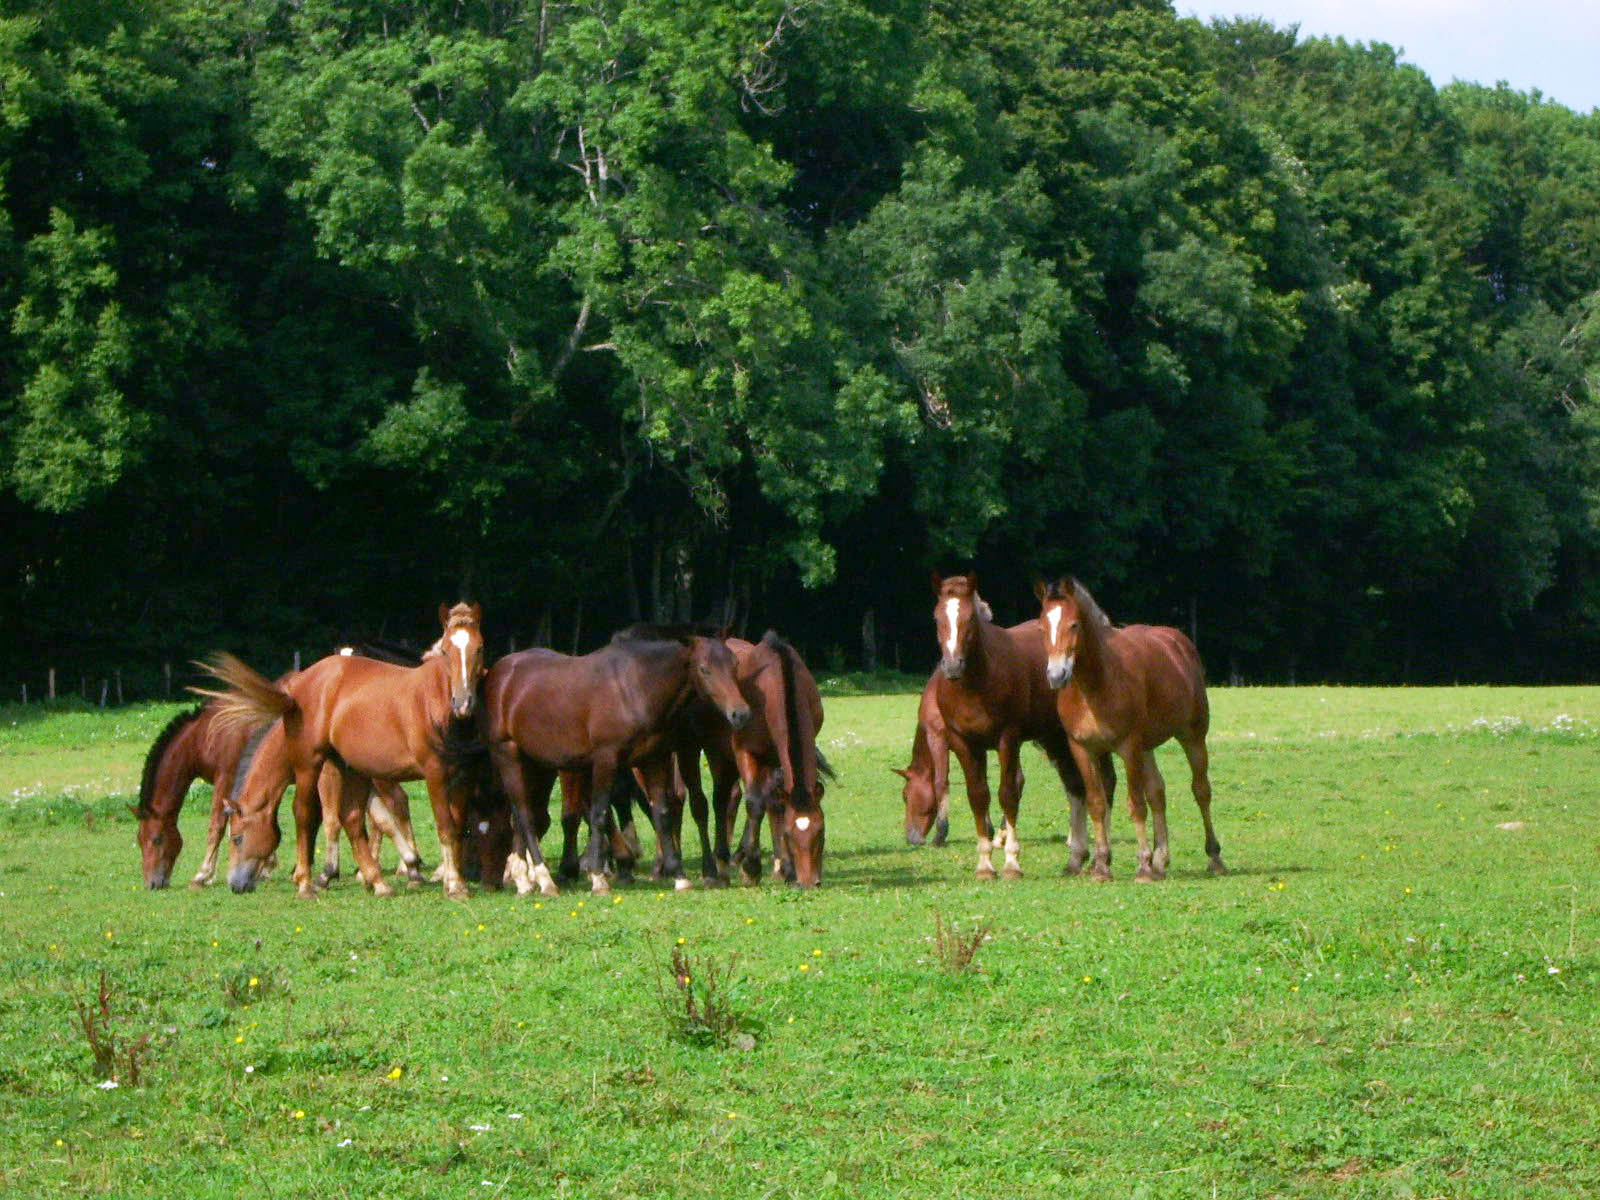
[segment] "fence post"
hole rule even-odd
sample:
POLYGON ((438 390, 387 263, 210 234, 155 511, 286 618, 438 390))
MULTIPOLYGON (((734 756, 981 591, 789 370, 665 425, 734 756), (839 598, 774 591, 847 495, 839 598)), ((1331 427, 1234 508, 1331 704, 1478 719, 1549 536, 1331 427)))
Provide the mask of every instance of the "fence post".
POLYGON ((48 670, 47 699, 51 701, 56 700, 56 669, 52 666, 48 670))
POLYGON ((124 704, 124 697, 122 673, 120 668, 115 668, 114 673, 116 702, 119 707, 124 704))
POLYGON ((301 668, 301 655, 298 649, 294 651, 293 660, 293 669, 295 672, 299 672, 301 668))
POLYGON ((164 687, 165 697, 170 700, 172 692, 172 666, 170 661, 163 663, 164 687))
POLYGON ((103 678, 101 682, 100 694, 98 708, 105 709, 109 690, 109 681, 103 678))

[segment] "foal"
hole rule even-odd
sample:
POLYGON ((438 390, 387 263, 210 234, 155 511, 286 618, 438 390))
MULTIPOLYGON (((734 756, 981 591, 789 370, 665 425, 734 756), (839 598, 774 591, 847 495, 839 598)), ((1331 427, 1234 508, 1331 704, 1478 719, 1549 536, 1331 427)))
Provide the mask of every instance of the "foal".
MULTIPOLYGON (((1080 767, 1112 750, 1122 758, 1128 774, 1128 800, 1138 839, 1137 881, 1165 879, 1169 861, 1165 785, 1152 752, 1165 741, 1176 737, 1186 754, 1191 769, 1193 794, 1202 816, 1210 873, 1226 874, 1210 813, 1211 798, 1206 741, 1210 718, 1203 668, 1194 644, 1173 627, 1137 625, 1115 628, 1082 584, 1070 578, 1034 587, 1042 608, 1039 621, 1048 645, 1046 677, 1057 693, 1058 714, 1080 767), (1146 807, 1154 816, 1155 844, 1151 850, 1146 835, 1146 807)), ((1099 789, 1094 772, 1087 772, 1089 809, 1095 825, 1094 879, 1111 879, 1107 816, 1110 794, 1099 789)))

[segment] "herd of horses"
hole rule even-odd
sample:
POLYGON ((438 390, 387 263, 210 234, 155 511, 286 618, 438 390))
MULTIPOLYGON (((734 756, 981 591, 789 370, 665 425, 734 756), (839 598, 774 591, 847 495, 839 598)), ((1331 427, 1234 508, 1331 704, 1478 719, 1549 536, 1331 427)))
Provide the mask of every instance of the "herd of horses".
MULTIPOLYGON (((596 893, 631 875, 642 850, 631 815, 641 804, 657 835, 656 874, 690 888, 680 841, 685 802, 698 827, 705 884, 762 878, 762 825, 771 829, 774 874, 807 888, 821 883, 825 842, 824 780, 833 774, 817 743, 824 711, 815 680, 796 650, 773 631, 754 644, 706 626, 634 625, 586 656, 532 648, 486 663, 480 606, 440 607, 441 637, 418 661, 348 647, 273 681, 227 653, 200 664, 220 686, 194 689, 205 702, 169 722, 147 754, 136 812, 145 881, 150 888, 167 887, 182 844, 177 817, 195 779, 214 785, 206 854, 191 886, 213 882, 223 835, 230 834, 228 881, 234 892, 251 891, 276 859, 281 801, 292 784, 296 888, 308 898, 338 875, 337 833, 348 836, 361 879, 376 895, 392 894, 378 861, 378 838, 390 837, 412 886, 425 880, 403 782, 424 782, 440 843, 436 878, 448 896, 464 899, 472 875, 485 887, 557 894, 556 878, 587 879, 596 893), (542 855, 552 789, 560 781, 563 853, 554 875, 542 855), (324 871, 313 876, 315 839, 326 825, 329 849, 324 871), (731 844, 742 801, 745 819, 737 851, 731 844), (701 759, 710 771, 710 798, 701 783, 701 759)), ((1162 880, 1170 866, 1165 788, 1153 751, 1174 738, 1187 755, 1211 873, 1225 872, 1212 820, 1206 739, 1210 715, 1200 655, 1182 631, 1164 626, 1113 626, 1085 588, 1071 578, 1036 585, 1040 614, 1010 628, 996 624, 972 574, 934 575, 934 621, 940 659, 921 696, 910 764, 902 771, 906 837, 913 845, 948 835, 949 756, 961 764, 977 834, 977 878, 995 879, 994 850, 1005 853, 1000 875, 1020 878, 1021 745, 1036 742, 1058 774, 1071 806, 1068 873, 1111 879, 1109 811, 1121 758, 1138 845, 1137 880, 1162 880), (989 751, 999 758, 1001 829, 990 821, 989 751)))

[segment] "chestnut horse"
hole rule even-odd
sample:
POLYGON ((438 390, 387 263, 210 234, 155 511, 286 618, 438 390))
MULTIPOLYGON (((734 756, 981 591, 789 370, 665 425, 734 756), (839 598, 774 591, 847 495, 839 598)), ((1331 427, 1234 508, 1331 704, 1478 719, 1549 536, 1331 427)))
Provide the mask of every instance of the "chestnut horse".
MULTIPOLYGON (((764 819, 772 826, 777 871, 804 888, 821 883, 825 837, 822 777, 833 773, 816 744, 824 715, 819 688, 799 654, 774 631, 768 631, 758 644, 730 637, 725 642, 736 658, 738 686, 752 713, 744 728, 734 728, 704 705, 693 713, 678 748, 678 759, 701 840, 704 874, 708 880, 720 880, 726 873, 741 785, 746 804, 746 823, 736 860, 746 883, 758 882, 761 875, 760 827, 764 819), (699 783, 698 755, 704 752, 711 773, 712 797, 709 806, 699 783)), ((681 812, 675 815, 674 829, 681 823, 681 812)))
POLYGON ((230 655, 220 655, 205 668, 229 686, 224 692, 201 692, 221 700, 225 713, 241 724, 281 718, 269 731, 239 793, 233 816, 237 860, 229 875, 234 891, 249 890, 281 837, 275 815, 290 775, 295 786, 296 852, 295 880, 300 896, 314 896, 310 851, 322 813, 316 803, 316 780, 326 762, 340 767, 341 817, 354 849, 361 878, 376 894, 390 895, 360 820, 369 780, 425 780, 441 846, 440 878, 452 899, 469 894, 459 871, 459 840, 467 799, 449 777, 444 746, 476 714, 478 686, 485 672, 480 606, 464 604, 438 610, 444 634, 441 654, 411 668, 354 656, 334 655, 323 658, 281 685, 267 680, 230 655))
MULTIPOLYGON (((748 722, 751 713, 734 680, 734 658, 719 639, 691 635, 669 638, 630 636, 625 632, 600 649, 583 656, 568 656, 545 650, 524 651, 499 659, 485 680, 485 723, 489 754, 524 845, 528 873, 547 892, 555 890, 535 835, 533 803, 545 804, 555 775, 563 771, 575 792, 566 803, 587 816, 590 836, 583 863, 596 893, 610 890, 605 874, 607 810, 618 772, 668 753, 676 719, 694 695, 709 701, 736 729, 748 722)), ((651 815, 663 853, 663 872, 674 879, 683 877, 682 862, 673 848, 665 798, 659 788, 652 788, 651 815)))
POLYGON ((949 750, 946 738, 944 720, 938 706, 938 672, 929 677, 921 696, 910 761, 906 768, 891 768, 904 782, 905 833, 908 844, 921 846, 933 830, 932 845, 943 845, 948 835, 948 778, 949 750))
MULTIPOLYGON (((1080 766, 1112 750, 1123 760, 1128 774, 1128 801, 1138 840, 1137 881, 1164 879, 1169 863, 1165 784, 1152 752, 1165 741, 1176 737, 1186 754, 1191 771, 1193 795, 1202 815, 1210 873, 1226 874, 1210 813, 1211 798, 1206 741, 1210 717, 1203 667, 1194 643, 1175 627, 1138 625, 1115 628, 1082 584, 1071 578, 1034 587, 1042 608, 1039 624, 1047 642, 1046 679, 1057 692, 1059 717, 1080 766), (1146 808, 1154 818, 1155 843, 1152 851, 1146 836, 1146 808)), ((1090 776, 1088 803, 1095 826, 1094 878, 1110 880, 1110 851, 1107 818, 1110 798, 1090 776)))
MULTIPOLYGON (((173 866, 184 844, 178 820, 189 789, 197 778, 214 786, 205 857, 189 886, 202 888, 212 882, 227 820, 226 806, 249 729, 241 726, 224 727, 217 719, 218 705, 209 703, 174 717, 158 736, 146 756, 137 806, 131 809, 138 821, 137 835, 147 887, 153 890, 168 886, 173 866)), ((369 809, 376 825, 394 839, 412 878, 421 878, 411 833, 409 807, 405 793, 392 784, 380 784, 369 809)), ((332 876, 338 873, 336 844, 330 837, 329 854, 332 876)), ((326 818, 333 793, 320 787, 326 818)))
POLYGON ((989 818, 990 792, 987 777, 987 752, 994 748, 999 759, 1001 808, 1004 819, 1005 877, 1021 878, 1020 847, 1015 823, 1024 779, 1020 766, 1020 746, 1027 741, 1037 742, 1055 768, 1071 801, 1070 874, 1079 873, 1089 853, 1084 815, 1085 773, 1098 776, 1104 795, 1114 791, 1114 774, 1108 753, 1092 757, 1087 763, 1077 761, 1056 712, 1056 698, 1044 679, 1046 652, 1043 630, 1037 621, 1003 629, 984 618, 974 575, 933 575, 936 598, 934 617, 942 661, 935 679, 937 709, 944 722, 946 741, 962 766, 978 837, 978 879, 994 879, 992 828, 989 818))

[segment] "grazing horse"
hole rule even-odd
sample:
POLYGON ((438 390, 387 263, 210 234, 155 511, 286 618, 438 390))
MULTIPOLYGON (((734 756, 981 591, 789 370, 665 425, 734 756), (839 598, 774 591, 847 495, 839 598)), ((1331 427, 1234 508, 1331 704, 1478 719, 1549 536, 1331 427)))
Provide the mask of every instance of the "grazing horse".
POLYGON ((948 835, 948 767, 949 753, 943 717, 938 706, 938 673, 929 677, 921 696, 910 761, 906 768, 890 768, 904 780, 905 833, 908 844, 919 845, 924 843, 930 830, 934 833, 931 844, 943 846, 948 835))
MULTIPOLYGON (((213 785, 214 792, 205 857, 189 886, 202 888, 212 882, 227 820, 226 806, 250 729, 235 725, 226 727, 216 720, 219 708, 214 701, 178 715, 162 730, 148 752, 143 769, 138 803, 132 810, 138 821, 137 835, 147 887, 153 890, 168 886, 173 866, 183 846, 179 818, 189 788, 197 778, 213 785)), ((370 807, 374 823, 394 839, 413 879, 420 877, 410 830, 409 807, 404 793, 391 784, 378 785, 384 799, 374 796, 370 807)), ((336 844, 330 837, 329 848, 332 875, 338 874, 336 844)), ((325 816, 332 792, 323 789, 325 816)))
POLYGON ((1015 824, 1024 778, 1019 764, 1022 742, 1037 741, 1056 770, 1071 801, 1070 874, 1079 873, 1088 854, 1084 804, 1084 772, 1098 775, 1105 795, 1114 790, 1114 775, 1108 753, 1078 763, 1056 712, 1055 696, 1044 680, 1045 641, 1038 621, 1004 629, 984 618, 975 577, 966 574, 943 578, 934 574, 935 624, 942 659, 934 681, 937 710, 944 723, 946 741, 963 768, 978 838, 977 878, 993 880, 993 828, 989 819, 990 793, 987 777, 987 751, 996 749, 1000 770, 1000 801, 1004 822, 1005 877, 1021 878, 1020 845, 1015 824))
POLYGON ((237 860, 229 875, 235 892, 253 888, 263 862, 278 844, 277 807, 292 775, 297 836, 295 879, 301 897, 314 896, 310 850, 322 814, 315 802, 317 775, 329 761, 340 768, 341 818, 352 843, 362 880, 378 895, 393 892, 383 879, 360 818, 369 780, 425 780, 441 846, 440 878, 452 899, 469 895, 459 869, 459 838, 467 804, 463 789, 450 781, 445 748, 475 716, 484 661, 480 606, 464 604, 440 608, 444 652, 411 668, 354 656, 334 655, 321 659, 281 685, 272 683, 230 655, 220 655, 205 668, 229 686, 225 692, 210 692, 240 724, 276 719, 239 793, 233 816, 237 860))
MULTIPOLYGON (((1203 667, 1193 642, 1173 627, 1138 625, 1115 628, 1087 590, 1071 578, 1034 587, 1042 609, 1039 623, 1047 643, 1046 681, 1057 690, 1059 717, 1080 766, 1113 750, 1123 760, 1128 774, 1128 801, 1138 840, 1137 881, 1164 879, 1169 863, 1165 784, 1152 752, 1165 741, 1177 738, 1190 764, 1193 794, 1202 816, 1210 873, 1226 874, 1210 813, 1211 798, 1206 741, 1210 717, 1203 667), (1155 844, 1152 852, 1146 836, 1146 807, 1154 816, 1155 844)), ((1094 879, 1110 880, 1110 852, 1107 819, 1110 798, 1089 774, 1088 802, 1095 827, 1094 879)))
MULTIPOLYGON (((607 810, 615 778, 629 767, 667 754, 676 719, 695 695, 713 704, 736 729, 748 721, 751 713, 734 679, 734 656, 719 639, 686 634, 680 637, 629 636, 625 630, 603 648, 582 656, 568 656, 545 650, 523 651, 499 659, 485 680, 485 725, 490 758, 524 844, 528 872, 544 891, 555 890, 535 835, 532 804, 545 803, 557 772, 575 789, 566 805, 587 816, 590 836, 583 863, 596 893, 610 890, 605 875, 607 810)), ((667 876, 682 878, 682 865, 673 845, 664 795, 656 788, 649 801, 667 876)))

